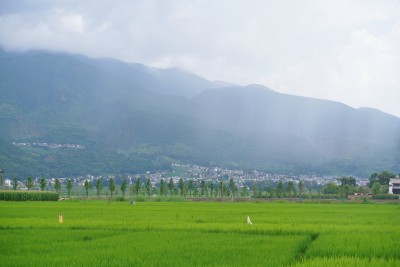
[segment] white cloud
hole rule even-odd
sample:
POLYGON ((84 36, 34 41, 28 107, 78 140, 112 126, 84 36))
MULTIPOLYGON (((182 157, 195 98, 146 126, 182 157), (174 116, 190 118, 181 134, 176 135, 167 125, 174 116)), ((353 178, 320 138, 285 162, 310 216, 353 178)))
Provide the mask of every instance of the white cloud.
POLYGON ((147 1, 46 1, 38 3, 34 1, 11 1, 4 0, 0 6, 3 11, 0 15, 0 46, 9 49, 49 49, 80 53, 98 57, 106 56, 162 67, 181 67, 210 79, 225 80, 241 84, 261 83, 282 92, 335 100, 354 106, 371 106, 400 116, 400 105, 393 102, 400 98, 400 81, 398 77, 400 72, 399 52, 400 42, 400 2, 395 0, 377 1, 319 1, 315 0, 293 1, 234 0, 230 1, 184 1, 180 0, 166 1, 151 0, 147 1))

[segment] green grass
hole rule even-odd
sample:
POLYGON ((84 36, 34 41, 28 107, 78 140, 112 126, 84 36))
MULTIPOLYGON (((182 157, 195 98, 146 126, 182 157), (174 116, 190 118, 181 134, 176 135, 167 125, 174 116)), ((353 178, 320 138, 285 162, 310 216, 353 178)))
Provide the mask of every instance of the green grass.
POLYGON ((157 202, 138 202, 134 205, 130 205, 126 202, 86 201, 73 200, 56 202, 0 202, 0 249, 2 266, 216 266, 400 266, 400 204, 353 204, 281 203, 157 202), (64 219, 63 225, 58 222, 58 213, 63 211, 64 219), (253 225, 244 224, 247 215, 250 215, 253 225))

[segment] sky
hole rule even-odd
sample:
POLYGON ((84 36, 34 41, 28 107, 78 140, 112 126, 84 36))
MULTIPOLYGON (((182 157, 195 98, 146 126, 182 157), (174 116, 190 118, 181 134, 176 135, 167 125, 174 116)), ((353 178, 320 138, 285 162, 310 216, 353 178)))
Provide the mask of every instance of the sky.
POLYGON ((400 117, 400 0, 338 0, 334 1, 304 0, 300 1, 292 0, 273 1, 265 0, 147 0, 63 0, 0 0, 0 47, 8 51, 48 50, 83 54, 92 57, 110 57, 160 68, 177 67, 211 80, 219 80, 243 85, 250 84, 261 84, 279 92, 338 101, 354 107, 372 107, 400 117))

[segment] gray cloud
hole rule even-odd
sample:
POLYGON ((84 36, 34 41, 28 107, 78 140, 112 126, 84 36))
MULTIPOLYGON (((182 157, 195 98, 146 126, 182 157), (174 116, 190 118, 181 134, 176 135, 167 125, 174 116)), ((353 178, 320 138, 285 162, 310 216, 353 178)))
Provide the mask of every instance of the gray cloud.
POLYGON ((232 1, 96 1, 13 1, 3 0, 0 4, 0 47, 11 50, 45 49, 78 53, 96 57, 112 57, 159 67, 179 67, 211 79, 224 80, 241 84, 260 83, 282 92, 340 101, 355 107, 370 106, 400 116, 400 77, 400 2, 395 0, 379 1, 259 1, 255 0, 249 1, 236 0, 232 1))

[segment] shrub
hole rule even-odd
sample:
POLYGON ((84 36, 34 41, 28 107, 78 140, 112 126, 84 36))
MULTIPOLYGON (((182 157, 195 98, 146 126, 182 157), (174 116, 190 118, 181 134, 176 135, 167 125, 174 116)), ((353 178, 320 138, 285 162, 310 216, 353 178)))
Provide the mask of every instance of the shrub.
POLYGON ((396 200, 400 198, 400 196, 398 195, 382 194, 378 195, 373 196, 373 199, 390 200, 396 200))
POLYGON ((0 191, 0 200, 7 201, 58 201, 59 197, 58 193, 52 192, 42 192, 38 191, 34 192, 30 191, 0 191))

